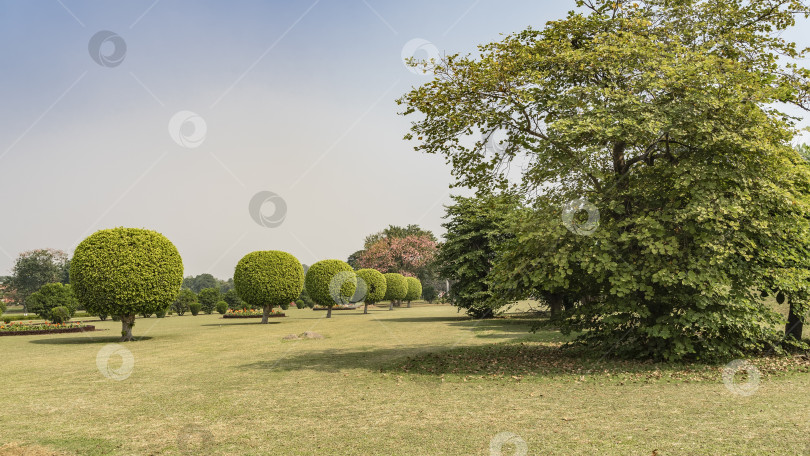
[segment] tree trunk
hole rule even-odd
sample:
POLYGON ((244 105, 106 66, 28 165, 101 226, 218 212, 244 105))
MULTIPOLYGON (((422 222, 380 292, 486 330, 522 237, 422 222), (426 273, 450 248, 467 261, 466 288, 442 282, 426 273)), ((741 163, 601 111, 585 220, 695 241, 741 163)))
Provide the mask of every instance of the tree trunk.
POLYGON ((329 306, 328 309, 326 318, 331 318, 332 306, 329 306))
POLYGON ((365 302, 364 305, 364 312, 362 313, 367 314, 368 314, 368 302, 365 302))
POLYGON ((563 298, 562 294, 558 293, 554 293, 549 296, 550 315, 552 319, 558 316, 562 308, 563 302, 563 298))
POLYGON ((803 324, 801 320, 800 315, 798 315, 793 303, 791 301, 789 307, 789 312, 788 321, 786 325, 785 332, 785 337, 793 336, 797 340, 801 340, 802 336, 803 328, 803 324))
POLYGON ((407 304, 407 308, 411 308, 411 301, 408 301, 407 304))
POLYGON ((121 315, 122 330, 121 334, 122 334, 121 342, 132 341, 133 339, 132 332, 132 328, 135 322, 135 314, 131 315, 121 315))
POLYGON ((393 309, 393 300, 389 301, 389 311, 392 311, 393 309))
POLYGON ((264 306, 263 309, 263 315, 261 323, 264 324, 268 324, 269 315, 271 310, 271 306, 264 306))

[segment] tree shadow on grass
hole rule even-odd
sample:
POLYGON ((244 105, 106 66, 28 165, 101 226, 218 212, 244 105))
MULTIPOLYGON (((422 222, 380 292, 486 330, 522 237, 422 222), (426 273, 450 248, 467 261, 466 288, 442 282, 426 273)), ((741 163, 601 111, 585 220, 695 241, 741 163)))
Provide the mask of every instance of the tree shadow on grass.
POLYGON ((472 322, 476 321, 467 316, 459 316, 457 317, 403 317, 385 318, 384 321, 387 322, 414 322, 418 323, 447 322, 472 322))
MULTIPOLYGON (((121 336, 85 336, 83 337, 79 337, 47 338, 30 340, 29 343, 37 344, 56 345, 69 345, 92 344, 96 344, 119 343, 121 336)), ((134 336, 132 342, 120 342, 126 344, 150 340, 154 338, 150 336, 134 336)))
POLYGON ((417 378, 454 380, 480 379, 516 381, 548 378, 568 378, 574 381, 582 381, 587 377, 616 382, 689 381, 720 381, 720 371, 717 365, 698 364, 656 363, 648 361, 618 360, 605 357, 598 353, 562 349, 561 343, 526 342, 516 343, 512 342, 475 346, 453 347, 448 345, 434 346, 418 346, 360 350, 331 349, 316 351, 308 350, 289 354, 278 359, 248 363, 238 367, 247 370, 272 370, 287 372, 307 369, 334 373, 346 369, 360 369, 398 376, 409 375, 417 378))
MULTIPOLYGON (((225 323, 205 324, 199 325, 202 327, 220 327, 237 326, 252 325, 260 326, 263 324, 259 321, 250 321, 246 322, 229 322, 225 323)), ((266 326, 280 324, 280 321, 269 321, 266 326)))

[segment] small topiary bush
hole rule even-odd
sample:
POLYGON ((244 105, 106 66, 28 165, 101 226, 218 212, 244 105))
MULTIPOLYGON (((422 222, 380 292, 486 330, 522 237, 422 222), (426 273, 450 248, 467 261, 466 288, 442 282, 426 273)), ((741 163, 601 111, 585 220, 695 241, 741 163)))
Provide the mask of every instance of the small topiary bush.
POLYGON ((201 310, 202 306, 200 303, 195 301, 189 304, 189 310, 192 315, 193 316, 197 316, 201 310))
POLYGON ((216 307, 216 311, 220 314, 225 314, 229 308, 228 303, 223 300, 221 300, 217 302, 216 307))
POLYGON ((437 290, 432 285, 428 285, 423 288, 423 298, 429 303, 433 303, 433 302, 438 296, 437 290))
POLYGON ((421 298, 422 294, 422 285, 420 280, 414 277, 406 277, 406 281, 408 287, 406 295, 403 299, 408 302, 407 307, 411 307, 411 301, 417 300, 421 298))
POLYGON ((304 285, 304 270, 299 260, 289 253, 280 251, 257 251, 245 255, 237 264, 234 274, 234 284, 238 296, 252 307, 262 308, 264 312, 262 323, 266 324, 273 306, 288 306, 290 302, 299 297, 304 285))
POLYGON ((368 314, 368 305, 373 304, 382 300, 385 298, 387 288, 387 284, 385 276, 375 269, 361 269, 356 272, 358 279, 358 283, 361 279, 365 283, 366 293, 363 298, 364 302, 364 314, 368 314))
POLYGON ((58 324, 65 323, 69 321, 71 317, 70 311, 67 307, 61 306, 53 308, 50 312, 50 319, 51 323, 58 324))
POLYGON ((301 299, 295 300, 296 306, 298 309, 303 309, 307 307, 305 302, 301 299))
POLYGON ((315 303, 328 309, 327 318, 331 318, 331 313, 333 305, 347 303, 356 290, 357 284, 356 274, 351 266, 345 262, 334 258, 317 262, 310 267, 306 275, 306 289, 308 294, 315 303))
POLYGON ((164 309, 160 309, 155 312, 155 316, 158 318, 164 318, 166 317, 168 308, 162 308, 164 309))
POLYGON ((386 294, 384 299, 390 301, 389 310, 393 310, 393 305, 395 301, 404 299, 408 291, 408 286, 406 278, 400 274, 396 273, 386 273, 384 276, 386 280, 386 294))

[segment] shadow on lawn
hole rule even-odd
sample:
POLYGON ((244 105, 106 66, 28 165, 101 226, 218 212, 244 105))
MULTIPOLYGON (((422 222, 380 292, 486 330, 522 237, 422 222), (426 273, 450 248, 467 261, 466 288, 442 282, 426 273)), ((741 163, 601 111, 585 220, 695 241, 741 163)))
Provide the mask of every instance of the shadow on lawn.
MULTIPOLYGON (((256 319, 259 321, 237 322, 228 322, 209 324, 203 324, 199 326, 203 327, 223 327, 232 326, 255 325, 262 325, 260 319, 256 319)), ((282 322, 276 321, 269 321, 266 325, 274 325, 282 322)))
MULTIPOLYGON (((51 338, 38 339, 30 340, 29 343, 37 344, 56 345, 103 344, 120 342, 121 336, 106 336, 102 337, 96 336, 86 336, 84 337, 69 337, 59 338, 55 337, 51 338)), ((151 340, 154 337, 148 336, 139 337, 134 335, 134 340, 131 342, 124 342, 124 344, 135 342, 151 340)))
POLYGON ((288 355, 279 360, 262 361, 241 365, 241 369, 275 370, 285 372, 308 369, 326 372, 339 372, 343 369, 362 369, 392 375, 415 375, 423 378, 468 379, 494 379, 519 380, 568 377, 573 381, 583 380, 586 375, 621 381, 683 380, 709 380, 716 381, 720 379, 717 366, 699 365, 665 365, 649 362, 611 360, 592 355, 577 354, 560 348, 560 344, 536 343, 504 343, 462 347, 436 346, 401 347, 358 351, 334 349, 288 355))

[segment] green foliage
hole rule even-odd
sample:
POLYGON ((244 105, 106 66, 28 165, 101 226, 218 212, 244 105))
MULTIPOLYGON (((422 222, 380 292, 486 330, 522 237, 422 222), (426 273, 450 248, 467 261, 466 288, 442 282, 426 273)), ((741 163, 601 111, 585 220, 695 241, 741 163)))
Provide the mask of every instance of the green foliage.
POLYGON ((475 56, 449 55, 434 68, 435 79, 400 98, 408 113, 420 113, 407 138, 421 141, 416 149, 446 157, 458 184, 489 194, 508 187, 527 197, 526 207, 508 217, 507 239, 497 247, 487 283, 494 289, 479 288, 473 302, 531 297, 570 304, 561 322, 563 332, 579 332, 578 342, 610 356, 668 359, 730 359, 772 348, 783 337, 774 329, 780 318, 764 302, 759 290, 782 290, 801 316, 810 308, 810 172, 790 144, 797 132, 796 121, 780 110, 785 105, 807 106, 810 72, 792 63, 808 53, 781 36, 795 24, 794 16, 810 14, 810 8, 797 1, 727 2, 649 0, 636 4, 600 0, 577 3, 589 9, 546 24, 543 30, 526 30, 480 48, 475 56), (518 183, 507 171, 519 156, 522 167, 518 183), (506 136, 499 149, 486 145, 496 131, 506 136), (582 225, 598 209, 597 224, 582 225), (465 141, 477 133, 483 135, 478 142, 465 141))
POLYGON ((63 251, 51 249, 39 249, 21 253, 15 262, 11 275, 4 280, 4 285, 9 291, 8 295, 14 302, 27 305, 27 298, 48 283, 67 283, 66 272, 69 262, 67 254, 63 251))
POLYGON ((1 298, 0 300, 0 315, 1 315, 6 311, 7 307, 5 301, 4 302, 1 298))
POLYGON ((361 279, 365 283, 366 291, 363 301, 368 304, 372 304, 383 300, 386 294, 387 284, 385 276, 375 269, 361 269, 356 272, 358 283, 361 279))
POLYGON ((218 301, 222 300, 222 296, 218 288, 205 288, 199 292, 198 299, 202 307, 202 310, 207 314, 211 314, 214 310, 218 301))
POLYGON ((289 303, 299 297, 304 284, 304 271, 300 262, 292 255, 286 252, 278 251, 257 251, 245 255, 237 264, 234 274, 234 280, 235 288, 239 296, 250 305, 267 309, 289 303))
POLYGON ((403 299, 408 302, 417 300, 421 298, 422 294, 422 283, 417 278, 413 277, 406 277, 407 286, 407 290, 406 295, 403 299))
POLYGON ((168 307, 167 308, 163 308, 156 311, 155 314, 156 318, 165 318, 167 313, 168 307))
POLYGON ((76 249, 70 265, 70 280, 77 298, 88 311, 116 315, 134 315, 141 312, 153 313, 167 306, 175 300, 180 289, 183 269, 182 260, 175 246, 164 236, 154 231, 131 228, 115 228, 96 232, 80 243, 76 249))
POLYGON ((428 303, 432 303, 438 297, 438 293, 436 289, 433 285, 427 284, 429 285, 424 286, 423 291, 423 297, 428 303))
POLYGON ((227 302, 223 300, 216 302, 216 311, 220 314, 225 314, 227 311, 229 307, 227 302))
POLYGON ((180 316, 184 315, 190 308, 191 304, 197 302, 197 296, 194 292, 189 289, 183 289, 179 292, 177 297, 171 306, 174 311, 180 316))
POLYGON ((318 261, 310 267, 306 275, 306 289, 308 294, 314 302, 321 306, 330 308, 335 305, 347 303, 356 290, 357 282, 355 271, 347 263, 336 259, 318 261))
POLYGON ((61 283, 51 283, 43 285, 37 292, 30 295, 28 299, 28 310, 37 314, 41 319, 52 320, 51 312, 55 307, 65 307, 68 311, 69 315, 72 315, 78 307, 78 302, 70 285, 65 285, 61 283))
POLYGON ((57 324, 65 323, 69 321, 71 317, 71 311, 66 307, 62 306, 58 306, 51 309, 48 320, 52 323, 57 324))
POLYGON ((235 289, 232 288, 226 292, 222 295, 222 299, 227 303, 229 308, 234 310, 244 308, 244 303, 237 293, 235 289))
POLYGON ((196 301, 189 304, 189 310, 192 315, 193 316, 197 316, 202 308, 201 304, 197 301, 196 301))
POLYGON ((408 284, 406 278, 402 275, 398 273, 385 273, 384 277, 386 281, 386 291, 384 296, 384 300, 394 301, 403 299, 406 297, 408 290, 408 284))
POLYGON ((295 301, 297 310, 298 309, 303 309, 307 307, 306 303, 301 299, 299 299, 295 301))
POLYGON ((209 273, 205 273, 198 275, 185 277, 182 282, 182 288, 192 290, 195 294, 199 294, 203 289, 210 288, 218 288, 218 280, 209 273))
POLYGON ((151 318, 149 317, 153 314, 146 312, 142 312, 141 315, 144 318, 151 318))
POLYGON ((490 289, 487 279, 496 257, 496 246, 510 237, 503 227, 507 215, 517 206, 517 198, 507 194, 496 196, 482 194, 475 198, 453 197, 455 204, 448 206, 443 226, 446 230, 445 241, 441 246, 437 259, 439 274, 451 281, 450 298, 453 305, 465 310, 473 318, 490 318, 504 302, 494 300, 496 296, 490 289))
MULTIPOLYGON (((314 308, 315 304, 315 303, 311 298, 308 293, 305 286, 304 286, 298 300, 302 300, 305 304, 306 307, 310 308, 314 308)), ((306 269, 308 270, 308 266, 306 269)))

